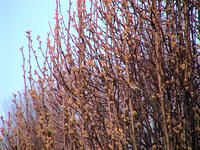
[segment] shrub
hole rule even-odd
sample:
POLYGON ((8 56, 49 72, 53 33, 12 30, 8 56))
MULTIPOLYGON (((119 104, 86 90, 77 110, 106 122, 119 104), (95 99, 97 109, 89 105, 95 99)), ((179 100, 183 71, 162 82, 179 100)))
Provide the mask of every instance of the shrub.
MULTIPOLYGON (((28 80, 24 63, 24 71, 25 89, 24 96, 14 97, 15 111, 8 114, 8 121, 3 120, 1 145, 3 149, 78 149, 100 149, 104 150, 115 149, 135 150, 146 149, 163 149, 167 150, 178 149, 200 149, 199 143, 200 133, 200 64, 200 35, 199 31, 200 3, 196 1, 169 1, 123 0, 119 1, 105 0, 90 1, 78 0, 76 9, 72 14, 71 1, 69 1, 68 19, 64 18, 61 9, 62 4, 57 0, 57 5, 55 18, 56 22, 55 28, 48 34, 46 50, 41 49, 41 40, 38 36, 39 48, 32 47, 31 31, 26 32, 29 40, 29 54, 34 57, 39 68, 33 72, 31 61, 28 56, 28 80), (45 62, 41 63, 37 57, 38 50, 42 55, 45 62), (33 78, 34 74, 38 77, 33 78)), ((25 63, 24 49, 21 49, 25 63)))

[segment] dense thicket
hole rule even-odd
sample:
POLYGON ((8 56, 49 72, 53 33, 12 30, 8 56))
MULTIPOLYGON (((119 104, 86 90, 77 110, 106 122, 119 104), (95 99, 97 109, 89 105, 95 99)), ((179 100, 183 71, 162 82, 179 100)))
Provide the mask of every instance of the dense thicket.
POLYGON ((23 55, 24 63, 28 59, 28 66, 24 64, 25 93, 14 96, 15 111, 8 113, 8 121, 2 118, 1 139, 1 148, 6 149, 18 149, 22 150, 29 149, 46 150, 54 149, 58 150, 65 149, 79 150, 83 149, 98 150, 121 149, 125 150, 160 149, 167 150, 182 149, 195 150, 200 149, 200 26, 200 2, 196 0, 151 0, 114 0, 94 0, 90 1, 78 0, 76 9, 73 13, 70 0, 68 12, 61 10, 62 3, 57 0, 57 5, 55 18, 56 24, 48 36, 45 51, 38 36, 39 48, 32 47, 31 31, 26 31, 29 42, 28 48, 30 53, 28 58, 23 55), (33 55, 39 68, 33 71, 31 62, 33 55), (37 58, 38 50, 42 54, 44 62, 37 58))

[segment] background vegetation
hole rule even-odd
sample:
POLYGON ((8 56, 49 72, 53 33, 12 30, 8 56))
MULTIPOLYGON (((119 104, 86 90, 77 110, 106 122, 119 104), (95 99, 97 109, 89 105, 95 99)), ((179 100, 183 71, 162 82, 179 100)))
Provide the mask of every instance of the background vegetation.
POLYGON ((40 39, 38 35, 38 47, 32 46, 31 32, 27 31, 29 57, 25 56, 22 49, 25 91, 13 96, 14 109, 8 113, 7 121, 2 117, 0 144, 2 149, 15 150, 36 150, 65 149, 79 150, 83 149, 92 150, 98 150, 121 149, 125 150, 160 149, 166 150, 181 149, 196 150, 200 149, 200 26, 200 2, 195 0, 171 0, 167 1, 161 0, 133 0, 95 0, 91 1, 77 0, 77 10, 71 11, 71 1, 69 0, 69 10, 64 12, 61 8, 62 4, 57 0, 57 5, 55 18, 56 22, 55 28, 51 28, 47 38, 46 49, 42 48, 40 39), (33 70, 33 57, 38 68, 33 70), (39 51, 43 58, 43 63, 38 57, 39 51), (63 17, 63 13, 68 13, 68 18, 63 17))

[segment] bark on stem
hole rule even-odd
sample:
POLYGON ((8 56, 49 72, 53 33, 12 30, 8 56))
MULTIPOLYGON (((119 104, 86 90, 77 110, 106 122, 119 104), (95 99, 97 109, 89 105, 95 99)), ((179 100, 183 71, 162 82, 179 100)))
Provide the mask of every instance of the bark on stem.
POLYGON ((159 56, 157 55, 159 55, 159 51, 158 44, 159 46, 158 38, 158 34, 159 33, 155 32, 155 46, 156 60, 155 58, 156 64, 156 70, 158 82, 159 97, 161 102, 161 106, 162 120, 163 127, 164 133, 164 144, 165 150, 170 150, 169 145, 168 131, 167 130, 166 117, 164 103, 164 98, 162 97, 164 97, 162 89, 161 77, 160 72, 161 74, 161 65, 159 59, 158 61, 159 56))

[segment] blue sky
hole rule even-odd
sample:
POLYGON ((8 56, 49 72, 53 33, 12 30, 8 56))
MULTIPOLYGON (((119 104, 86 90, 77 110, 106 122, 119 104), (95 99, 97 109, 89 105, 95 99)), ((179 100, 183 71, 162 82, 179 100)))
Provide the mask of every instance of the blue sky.
POLYGON ((44 43, 46 39, 46 35, 49 30, 49 25, 47 21, 54 22, 53 18, 55 13, 55 0, 0 0, 0 115, 4 114, 4 112, 8 109, 8 105, 11 103, 12 95, 18 91, 23 91, 23 85, 22 70, 21 66, 22 64, 22 60, 21 53, 19 49, 22 46, 27 47, 26 30, 32 30, 31 36, 32 35, 34 41, 36 37, 39 34, 44 43))

